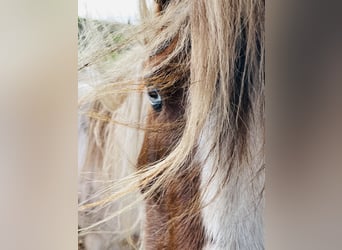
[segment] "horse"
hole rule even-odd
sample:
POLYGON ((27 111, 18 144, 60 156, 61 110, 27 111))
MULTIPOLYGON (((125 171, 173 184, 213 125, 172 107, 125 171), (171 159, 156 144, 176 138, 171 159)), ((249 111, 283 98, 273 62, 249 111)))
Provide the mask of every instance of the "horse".
MULTIPOLYGON (((237 249, 264 249, 263 218, 265 179, 264 140, 264 59, 264 14, 265 4, 263 0, 155 0, 152 12, 145 1, 141 1, 141 23, 116 31, 123 41, 113 44, 111 36, 98 35, 99 29, 88 29, 83 42, 79 44, 79 64, 80 78, 91 75, 94 83, 80 100, 79 130, 82 147, 80 151, 79 204, 79 234, 82 249, 203 249, 210 250, 237 249), (114 53, 119 53, 115 60, 110 57, 114 53)), ((101 28, 102 34, 109 30, 101 28)))

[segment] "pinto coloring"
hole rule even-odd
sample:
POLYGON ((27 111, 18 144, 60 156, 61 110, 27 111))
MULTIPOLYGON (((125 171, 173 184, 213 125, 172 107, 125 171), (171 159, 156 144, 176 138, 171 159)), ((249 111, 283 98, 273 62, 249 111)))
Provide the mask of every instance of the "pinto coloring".
POLYGON ((264 204, 265 163, 264 158, 264 1, 207 0, 156 0, 154 11, 149 11, 145 2, 141 1, 142 23, 121 30, 119 34, 124 36, 122 43, 109 45, 91 29, 87 30, 86 44, 80 43, 79 62, 80 75, 87 69, 99 73, 94 86, 80 102, 83 132, 87 139, 87 148, 84 152, 79 181, 80 191, 80 235, 85 249, 161 249, 252 250, 264 249, 262 216, 264 204), (107 59, 112 52, 122 53, 115 61, 107 59))

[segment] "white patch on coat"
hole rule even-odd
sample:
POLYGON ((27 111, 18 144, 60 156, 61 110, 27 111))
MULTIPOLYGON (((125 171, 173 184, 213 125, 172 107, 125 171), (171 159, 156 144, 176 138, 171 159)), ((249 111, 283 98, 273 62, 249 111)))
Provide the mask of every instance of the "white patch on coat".
POLYGON ((264 170, 260 174, 256 174, 263 164, 262 145, 261 139, 262 131, 254 131, 253 135, 259 135, 250 138, 255 150, 252 154, 254 157, 250 163, 243 166, 232 166, 229 181, 222 186, 222 184, 227 173, 227 166, 218 166, 217 160, 215 156, 215 152, 210 152, 210 148, 213 142, 211 131, 214 131, 212 127, 215 122, 208 122, 205 127, 199 141, 197 157, 202 167, 201 178, 201 200, 203 208, 202 211, 202 217, 207 239, 205 250, 255 250, 264 249, 263 238, 263 223, 262 219, 263 207, 263 199, 260 195, 264 185, 264 170), (214 175, 215 170, 217 171, 214 175))

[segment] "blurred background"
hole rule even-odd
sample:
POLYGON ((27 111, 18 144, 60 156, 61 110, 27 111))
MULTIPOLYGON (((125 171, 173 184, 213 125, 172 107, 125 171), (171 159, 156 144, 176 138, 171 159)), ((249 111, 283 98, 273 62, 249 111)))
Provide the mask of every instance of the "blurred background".
POLYGON ((78 16, 82 18, 88 18, 100 20, 114 21, 118 22, 127 23, 134 23, 138 21, 139 15, 139 0, 127 0, 123 1, 117 0, 78 0, 78 16))

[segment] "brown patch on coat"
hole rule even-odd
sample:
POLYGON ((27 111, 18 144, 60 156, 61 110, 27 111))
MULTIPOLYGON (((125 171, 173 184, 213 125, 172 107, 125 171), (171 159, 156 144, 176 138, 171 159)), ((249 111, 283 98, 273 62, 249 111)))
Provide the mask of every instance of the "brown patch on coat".
MULTIPOLYGON (((185 249, 189 250, 194 249, 202 249, 204 242, 204 231, 199 211, 200 205, 199 201, 200 197, 199 190, 200 180, 200 169, 197 165, 189 168, 180 168, 180 172, 179 176, 170 181, 168 186, 154 194, 146 200, 145 246, 147 250, 150 249, 156 250, 163 249, 185 249)), ((175 145, 182 126, 177 127, 166 127, 166 129, 157 131, 152 130, 148 130, 145 135, 143 146, 138 160, 138 164, 141 168, 148 163, 152 163, 164 157, 175 145)), ((166 107, 159 114, 151 111, 148 123, 149 125, 175 121, 181 114, 173 109, 173 113, 166 107)), ((143 187, 144 192, 149 187, 143 187)))

